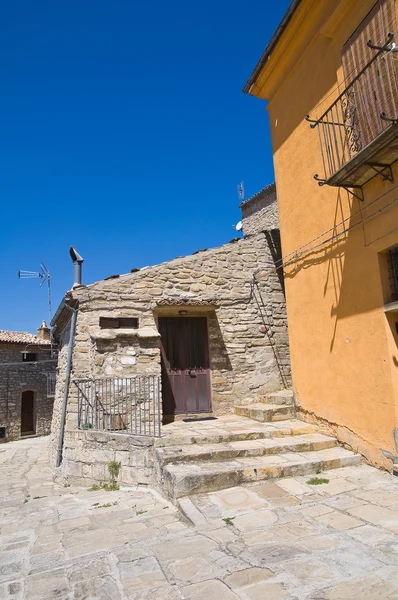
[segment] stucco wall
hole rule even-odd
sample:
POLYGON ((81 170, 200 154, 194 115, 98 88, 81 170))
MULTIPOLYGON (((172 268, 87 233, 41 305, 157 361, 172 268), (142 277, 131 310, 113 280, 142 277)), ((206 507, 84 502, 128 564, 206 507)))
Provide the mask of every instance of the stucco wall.
MULTIPOLYGON (((374 464, 391 467, 380 449, 385 449, 397 454, 393 432, 397 425, 397 336, 395 326, 396 316, 386 316, 382 307, 389 296, 383 278, 386 249, 398 243, 398 209, 396 204, 383 209, 397 198, 396 185, 377 177, 364 187, 365 200, 362 204, 343 189, 317 185, 313 174, 322 174, 322 160, 317 131, 309 127, 304 115, 320 116, 337 95, 337 81, 344 89, 341 62, 341 47, 374 4, 373 0, 337 4, 330 1, 312 6, 301 26, 294 19, 281 40, 282 56, 276 51, 269 63, 269 79, 258 82, 256 93, 269 101, 268 110, 271 128, 283 253, 291 262, 285 268, 285 279, 293 378, 297 401, 302 408, 301 417, 316 420, 367 457, 374 464), (345 219, 345 228, 352 228, 333 242, 331 236, 344 230, 339 223, 345 219), (294 257, 295 251, 310 242, 308 251, 294 257), (370 218, 377 209, 384 210, 370 218), (362 217, 367 221, 357 226, 362 217)), ((309 2, 302 2, 296 18, 308 9, 309 2)), ((395 183, 398 176, 396 164, 393 169, 395 183)))
POLYGON ((26 346, 22 344, 2 343, 0 347, 0 427, 6 427, 6 438, 13 437, 21 437, 21 405, 22 391, 34 391, 34 419, 36 434, 41 435, 50 433, 53 404, 53 398, 47 398, 47 379, 46 374, 55 372, 57 361, 51 359, 51 350, 42 350, 33 346, 29 346, 28 350, 37 354, 37 362, 22 362, 22 352, 26 346))
MULTIPOLYGON (((174 312, 178 316, 178 310, 159 306, 157 302, 168 299, 212 300, 219 307, 215 310, 186 307, 190 315, 207 315, 208 323, 212 395, 212 409, 215 414, 226 414, 232 412, 234 403, 256 401, 264 393, 279 389, 290 382, 290 367, 284 296, 266 236, 262 233, 217 248, 181 258, 131 274, 74 289, 71 296, 79 303, 73 359, 73 378, 113 376, 117 377, 138 374, 160 374, 160 360, 159 337, 156 320, 158 315, 174 312), (116 338, 112 331, 105 332, 99 328, 99 317, 139 317, 139 329, 135 332, 118 332, 116 338)), ((66 426, 66 441, 77 427, 77 403, 76 390, 72 383, 70 390, 66 426)), ((63 387, 61 377, 57 387, 53 426, 53 445, 59 430, 59 413, 63 387)), ((65 371, 66 346, 61 340, 59 369, 65 371)))

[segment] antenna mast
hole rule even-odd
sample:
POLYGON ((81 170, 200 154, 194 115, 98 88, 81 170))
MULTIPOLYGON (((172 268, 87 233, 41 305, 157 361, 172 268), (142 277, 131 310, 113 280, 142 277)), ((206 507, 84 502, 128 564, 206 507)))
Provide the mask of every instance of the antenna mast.
MULTIPOLYGON (((21 279, 40 278, 41 280, 40 287, 42 287, 47 280, 48 298, 48 306, 49 320, 49 324, 51 324, 52 318, 51 288, 51 279, 50 272, 42 262, 40 265, 40 271, 36 272, 29 271, 23 270, 18 271, 18 277, 21 279)), ((52 343, 52 335, 51 337, 51 345, 52 343)))

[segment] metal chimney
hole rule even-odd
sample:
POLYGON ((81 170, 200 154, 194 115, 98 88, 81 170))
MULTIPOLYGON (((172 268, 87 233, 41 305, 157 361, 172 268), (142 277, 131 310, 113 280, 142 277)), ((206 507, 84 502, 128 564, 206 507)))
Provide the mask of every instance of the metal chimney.
POLYGON ((73 287, 78 286, 76 285, 81 285, 82 281, 82 264, 84 260, 79 254, 73 246, 71 246, 70 251, 70 255, 72 259, 74 266, 74 282, 73 287))

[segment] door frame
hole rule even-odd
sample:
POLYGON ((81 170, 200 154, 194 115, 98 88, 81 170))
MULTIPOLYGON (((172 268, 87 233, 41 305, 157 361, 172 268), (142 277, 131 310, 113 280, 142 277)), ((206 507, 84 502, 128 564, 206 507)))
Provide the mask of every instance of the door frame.
POLYGON ((31 388, 26 389, 21 391, 21 403, 20 416, 21 414, 20 423, 20 433, 21 437, 32 435, 36 435, 37 427, 37 411, 36 407, 37 403, 37 391, 31 388), (32 413, 33 425, 33 430, 31 431, 22 432, 22 410, 23 394, 30 391, 33 395, 33 409, 32 413))
MULTIPOLYGON (((212 414, 213 410, 213 392, 212 379, 211 356, 210 347, 209 324, 209 308, 206 306, 206 310, 191 309, 184 307, 184 311, 178 310, 182 307, 170 307, 154 310, 154 315, 157 328, 159 332, 159 318, 196 318, 200 317, 206 319, 206 342, 205 351, 208 364, 208 393, 209 403, 208 410, 204 411, 184 412, 178 412, 170 415, 163 412, 164 416, 169 417, 187 415, 205 415, 212 414), (185 314, 180 314, 181 311, 185 314)), ((164 352, 162 339, 160 337, 160 343, 161 363, 167 368, 166 362, 164 360, 165 353, 164 352)))

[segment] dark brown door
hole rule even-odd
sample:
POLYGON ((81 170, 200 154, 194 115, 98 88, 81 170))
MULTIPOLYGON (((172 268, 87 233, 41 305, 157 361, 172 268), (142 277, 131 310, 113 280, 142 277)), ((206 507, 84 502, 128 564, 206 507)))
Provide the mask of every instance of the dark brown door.
POLYGON ((35 433, 34 418, 34 391, 26 391, 22 393, 21 410, 21 434, 35 433))
POLYGON ((209 353, 208 348, 207 321, 206 317, 160 317, 159 322, 159 331, 161 335, 162 347, 162 383, 163 415, 198 413, 206 413, 211 411, 211 399, 209 353))

